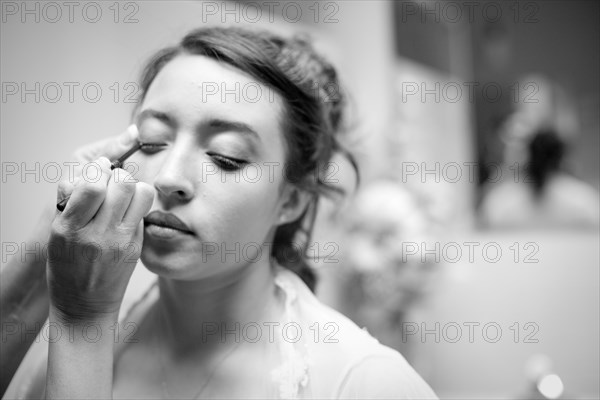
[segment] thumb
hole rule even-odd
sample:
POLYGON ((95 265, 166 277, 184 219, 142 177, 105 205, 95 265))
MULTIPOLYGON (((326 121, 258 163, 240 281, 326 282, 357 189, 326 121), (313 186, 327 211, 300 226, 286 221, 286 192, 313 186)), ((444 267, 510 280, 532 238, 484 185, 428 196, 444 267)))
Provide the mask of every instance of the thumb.
POLYGON ((122 152, 127 150, 132 147, 135 142, 137 141, 138 137, 138 129, 135 124, 131 124, 124 132, 117 136, 117 140, 116 149, 118 152, 117 156, 121 154, 122 152))
POLYGON ((120 135, 107 139, 106 143, 103 144, 102 149, 97 148, 103 152, 99 156, 104 156, 110 159, 117 158, 134 145, 138 137, 138 130, 136 125, 132 124, 123 132, 120 135))

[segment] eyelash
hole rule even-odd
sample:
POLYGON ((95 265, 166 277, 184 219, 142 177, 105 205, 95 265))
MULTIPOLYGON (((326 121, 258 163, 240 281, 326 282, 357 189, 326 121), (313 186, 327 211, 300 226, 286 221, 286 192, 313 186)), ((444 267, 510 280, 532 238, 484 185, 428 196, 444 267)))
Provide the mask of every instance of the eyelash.
POLYGON ((164 149, 164 147, 162 146, 157 146, 162 144, 165 142, 144 142, 144 144, 140 150, 145 153, 148 154, 153 154, 158 152, 164 149), (152 145, 157 145, 156 147, 152 145))
POLYGON ((233 171, 241 169, 247 162, 243 160, 223 156, 219 154, 213 153, 206 153, 211 157, 212 157, 216 164, 221 168, 226 171, 233 171))
MULTIPOLYGON (((226 171, 233 171, 241 169, 248 162, 243 160, 223 156, 215 153, 209 152, 208 155, 213 158, 216 164, 221 168, 226 171)), ((148 154, 153 154, 159 152, 164 148, 160 147, 155 147, 149 146, 140 150, 148 154)), ((145 144, 156 144, 149 142, 145 144)))

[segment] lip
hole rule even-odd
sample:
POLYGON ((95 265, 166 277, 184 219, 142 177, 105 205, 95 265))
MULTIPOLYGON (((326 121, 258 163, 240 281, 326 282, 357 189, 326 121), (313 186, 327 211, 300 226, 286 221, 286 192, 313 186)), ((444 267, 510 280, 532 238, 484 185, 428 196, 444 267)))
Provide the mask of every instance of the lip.
POLYGON ((144 218, 144 224, 147 228, 148 225, 154 225, 160 227, 166 228, 181 232, 186 234, 193 235, 193 231, 182 221, 178 217, 173 214, 159 211, 153 211, 144 218))

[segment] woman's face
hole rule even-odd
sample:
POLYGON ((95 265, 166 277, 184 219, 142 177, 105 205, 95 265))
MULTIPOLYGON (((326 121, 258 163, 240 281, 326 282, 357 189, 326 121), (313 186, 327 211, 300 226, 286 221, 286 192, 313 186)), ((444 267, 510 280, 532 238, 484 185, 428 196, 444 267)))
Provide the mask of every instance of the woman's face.
POLYGON ((152 143, 164 142, 168 145, 159 151, 138 152, 131 160, 140 167, 136 177, 154 186, 156 192, 151 212, 145 220, 144 241, 141 258, 148 269, 162 276, 177 279, 196 279, 246 265, 262 256, 268 260, 273 233, 279 221, 285 196, 283 170, 285 158, 285 141, 279 121, 284 109, 281 97, 242 71, 203 56, 180 55, 165 65, 151 84, 136 117, 140 141, 152 143), (177 225, 166 213, 180 220, 185 225, 177 225))

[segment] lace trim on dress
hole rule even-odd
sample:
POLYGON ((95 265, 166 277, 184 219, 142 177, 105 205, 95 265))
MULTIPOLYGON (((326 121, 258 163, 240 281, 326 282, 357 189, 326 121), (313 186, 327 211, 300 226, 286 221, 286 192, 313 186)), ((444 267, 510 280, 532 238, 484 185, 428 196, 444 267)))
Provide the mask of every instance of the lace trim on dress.
POLYGON ((297 292, 285 275, 285 271, 280 271, 275 278, 275 284, 280 289, 283 294, 285 299, 284 308, 284 314, 285 324, 280 329, 279 335, 277 335, 282 364, 278 367, 271 371, 271 378, 274 383, 278 385, 279 393, 279 398, 290 399, 298 399, 301 391, 307 387, 309 382, 309 368, 311 361, 306 344, 299 346, 302 332, 295 314, 293 305, 297 300, 297 292), (288 331, 293 332, 296 336, 288 335, 288 331))

